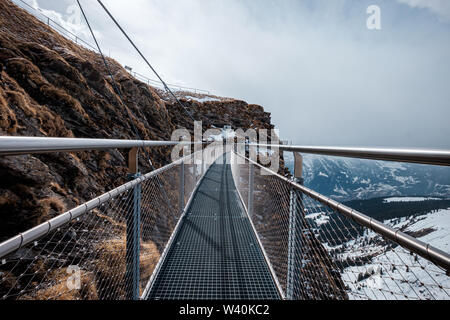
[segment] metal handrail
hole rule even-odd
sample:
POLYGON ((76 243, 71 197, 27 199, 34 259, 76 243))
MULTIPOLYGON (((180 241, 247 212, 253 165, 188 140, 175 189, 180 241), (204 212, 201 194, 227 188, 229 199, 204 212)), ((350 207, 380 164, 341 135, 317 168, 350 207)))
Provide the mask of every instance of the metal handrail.
MULTIPOLYGON (((209 95, 210 91, 202 89, 195 88, 178 85, 168 83, 167 85, 172 88, 177 89, 181 91, 192 91, 195 93, 197 93, 209 95)), ((154 86, 162 86, 160 82, 157 80, 152 79, 146 76, 141 74, 134 71, 130 71, 130 74, 136 78, 136 79, 141 80, 138 78, 141 78, 144 82, 145 80, 149 86, 151 82, 154 86)))
POLYGON ((290 151, 303 153, 324 155, 364 159, 403 162, 435 165, 450 166, 450 150, 434 149, 417 149, 395 148, 379 148, 357 147, 344 147, 312 146, 280 145, 258 144, 251 143, 250 146, 266 148, 277 148, 283 151, 290 151))
POLYGON ((286 182, 303 193, 349 218, 361 225, 370 229, 388 239, 411 251, 443 268, 449 273, 450 271, 450 254, 406 234, 398 230, 392 228, 354 209, 348 207, 332 199, 314 191, 285 177, 282 176, 277 173, 238 153, 235 154, 282 180, 286 182))
POLYGON ((131 189, 135 186, 145 181, 174 166, 184 162, 190 158, 195 157, 195 153, 186 156, 165 166, 150 172, 124 184, 101 195, 59 215, 11 238, 0 243, 0 258, 25 246, 46 235, 52 231, 57 229, 75 219, 111 200, 131 189))
POLYGON ((0 156, 5 156, 38 153, 63 152, 70 152, 88 150, 103 150, 119 148, 138 148, 147 147, 170 146, 182 144, 190 145, 195 143, 188 142, 172 141, 135 140, 103 139, 68 138, 31 137, 17 136, 0 136, 0 156))

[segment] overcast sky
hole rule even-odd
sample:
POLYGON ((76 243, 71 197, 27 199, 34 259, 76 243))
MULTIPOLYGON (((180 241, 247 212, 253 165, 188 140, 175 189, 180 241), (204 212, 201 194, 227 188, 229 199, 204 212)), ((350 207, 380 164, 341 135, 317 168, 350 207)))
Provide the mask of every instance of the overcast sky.
MULTIPOLYGON (((450 148, 450 0, 307 0, 303 1, 285 0, 103 0, 105 4, 128 32, 166 81, 209 90, 214 94, 241 99, 261 105, 270 112, 282 138, 292 140, 297 144, 313 145, 374 146, 450 148), (378 5, 381 10, 381 30, 369 30, 366 26, 368 5, 378 5)), ((100 41, 103 50, 122 63, 133 67, 134 71, 154 77, 94 0, 81 0, 100 41)), ((73 14, 75 0, 24 0, 40 8, 92 43, 83 20, 79 23, 73 14)))

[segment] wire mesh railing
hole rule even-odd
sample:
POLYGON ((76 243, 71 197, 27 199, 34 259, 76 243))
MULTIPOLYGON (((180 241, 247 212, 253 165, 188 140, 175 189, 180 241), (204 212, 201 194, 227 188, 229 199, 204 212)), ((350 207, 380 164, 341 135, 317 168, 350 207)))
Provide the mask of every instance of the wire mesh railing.
POLYGON ((331 199, 320 201, 312 196, 314 192, 277 174, 242 156, 234 154, 232 170, 236 185, 270 264, 286 298, 291 299, 387 299, 391 300, 404 299, 450 299, 450 278, 446 270, 403 246, 348 217, 329 205, 331 199))
POLYGON ((91 300, 104 299, 108 300, 135 299, 143 294, 178 222, 184 213, 184 208, 205 170, 201 169, 204 164, 193 164, 194 154, 145 175, 137 177, 128 183, 13 238, 0 244, 0 252, 10 252, 5 255, 0 254, 0 299, 26 300, 30 299, 47 300, 60 299, 79 300, 91 300))

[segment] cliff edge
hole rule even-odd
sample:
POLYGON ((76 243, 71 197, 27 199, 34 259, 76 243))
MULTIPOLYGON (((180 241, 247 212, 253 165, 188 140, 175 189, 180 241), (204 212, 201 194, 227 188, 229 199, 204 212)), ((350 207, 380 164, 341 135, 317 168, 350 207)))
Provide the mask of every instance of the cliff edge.
MULTIPOLYGON (((114 90, 110 79, 99 55, 72 42, 8 0, 0 0, 0 135, 5 135, 121 139, 136 139, 127 117, 125 109, 114 90)), ((125 151, 120 150, 0 157, 0 241, 36 225, 125 182, 127 173, 125 151)), ((163 92, 134 78, 115 60, 107 58, 115 80, 123 93, 125 102, 142 139, 159 140, 169 140, 173 129, 184 127, 192 131, 194 126, 183 109, 163 92)), ((201 95, 185 92, 178 94, 195 119, 203 121, 203 128, 230 125, 235 128, 273 129, 269 114, 260 106, 233 99, 201 95)), ((148 149, 152 161, 157 168, 170 162, 170 148, 161 147, 148 149)), ((139 165, 145 173, 151 170, 142 156, 139 165)))

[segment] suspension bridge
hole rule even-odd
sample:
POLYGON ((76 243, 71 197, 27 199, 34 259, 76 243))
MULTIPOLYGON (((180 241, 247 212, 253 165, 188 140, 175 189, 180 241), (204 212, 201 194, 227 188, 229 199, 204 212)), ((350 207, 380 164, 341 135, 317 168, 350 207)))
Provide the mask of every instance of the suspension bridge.
POLYGON ((247 148, 215 146, 213 153, 194 152, 166 166, 145 174, 139 173, 137 165, 138 148, 172 146, 179 142, 60 138, 15 137, 1 136, 0 141, 0 156, 18 156, 24 154, 102 150, 121 148, 129 149, 129 169, 133 178, 129 182, 0 243, 0 298, 5 299, 184 299, 261 299, 450 299, 450 255, 430 245, 311 190, 301 184, 301 157, 298 152, 443 165, 450 165, 450 152, 443 150, 361 149, 326 148, 276 145, 270 148, 296 152, 296 178, 288 179, 250 159, 246 151, 257 146, 250 144, 247 148), (377 283, 361 285, 363 278, 376 275, 377 283), (320 215, 323 222, 313 219, 320 215))
MULTIPOLYGON (((397 229, 393 228, 302 185, 302 153, 391 161, 450 166, 450 150, 424 150, 322 147, 249 144, 232 147, 217 146, 212 153, 188 152, 181 159, 147 173, 139 172, 138 161, 139 150, 143 152, 152 167, 146 148, 176 146, 178 141, 146 141, 141 139, 110 68, 95 37, 81 4, 77 3, 95 42, 94 46, 82 40, 82 45, 98 51, 138 140, 119 140, 0 136, 0 157, 15 157, 26 154, 122 149, 128 150, 128 164, 130 181, 73 208, 0 243, 0 300, 43 300, 74 299, 87 300, 244 299, 277 300, 317 299, 321 300, 376 299, 450 299, 450 254, 397 229), (258 163, 251 155, 260 149, 295 152, 295 171, 293 178, 287 178, 258 163)), ((164 88, 194 122, 193 117, 155 70, 102 2, 97 1, 157 77, 164 88)), ((38 14, 40 19, 77 43, 80 39, 47 17, 38 14)), ((148 85, 153 84, 153 80, 144 78, 148 85)), ((192 144, 185 143, 185 147, 191 151, 192 144)))

